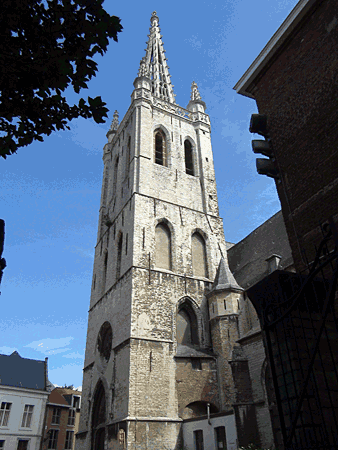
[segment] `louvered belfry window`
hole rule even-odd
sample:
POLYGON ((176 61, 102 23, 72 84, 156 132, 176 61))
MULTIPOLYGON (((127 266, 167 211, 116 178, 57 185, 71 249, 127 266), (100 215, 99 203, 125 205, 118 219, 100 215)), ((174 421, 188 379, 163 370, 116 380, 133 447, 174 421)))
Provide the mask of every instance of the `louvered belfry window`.
POLYGON ((166 141, 164 133, 160 130, 155 131, 155 163, 160 165, 167 166, 166 144, 166 141))

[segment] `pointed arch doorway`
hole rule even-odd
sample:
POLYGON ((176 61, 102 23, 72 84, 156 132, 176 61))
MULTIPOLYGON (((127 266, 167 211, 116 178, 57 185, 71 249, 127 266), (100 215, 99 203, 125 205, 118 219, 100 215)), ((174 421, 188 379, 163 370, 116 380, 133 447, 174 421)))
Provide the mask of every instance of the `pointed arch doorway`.
POLYGON ((105 438, 106 409, 106 405, 105 390, 101 380, 100 380, 97 385, 95 392, 92 414, 92 450, 104 450, 105 438))

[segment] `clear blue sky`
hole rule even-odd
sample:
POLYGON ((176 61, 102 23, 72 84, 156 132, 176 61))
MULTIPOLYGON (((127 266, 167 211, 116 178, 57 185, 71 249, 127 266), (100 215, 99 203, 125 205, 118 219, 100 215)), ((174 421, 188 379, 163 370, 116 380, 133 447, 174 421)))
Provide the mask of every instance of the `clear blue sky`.
MULTIPOLYGON (((100 126, 91 120, 78 119, 70 123, 71 131, 56 132, 43 141, 18 150, 17 154, 0 161, 2 180, 0 217, 6 221, 5 256, 8 266, 4 272, 1 290, 0 353, 10 354, 16 349, 22 357, 37 359, 49 358, 49 379, 57 385, 71 384, 81 387, 94 250, 96 239, 103 164, 102 151, 114 110, 118 109, 121 119, 129 107, 134 80, 137 75, 140 60, 144 55, 152 10, 157 11, 177 103, 185 108, 189 101, 191 82, 196 81, 211 120, 212 137, 220 213, 223 218, 226 241, 238 242, 281 208, 273 180, 257 174, 251 146, 252 136, 248 130, 251 113, 257 112, 254 100, 238 95, 232 88, 256 57, 296 4, 296 0, 268 0, 206 1, 184 2, 180 1, 160 2, 145 1, 117 2, 107 1, 103 4, 108 12, 120 17, 124 28, 117 43, 111 41, 106 55, 97 57, 99 73, 89 84, 89 89, 79 93, 85 98, 100 95, 110 109, 108 122, 100 126)), ((69 91, 69 102, 76 101, 77 96, 69 91)))

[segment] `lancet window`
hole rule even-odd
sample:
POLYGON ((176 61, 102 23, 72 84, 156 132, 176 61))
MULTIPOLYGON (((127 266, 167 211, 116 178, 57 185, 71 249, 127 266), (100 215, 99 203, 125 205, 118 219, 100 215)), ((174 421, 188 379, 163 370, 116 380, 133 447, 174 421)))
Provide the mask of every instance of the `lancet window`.
POLYGON ((112 197, 115 197, 116 193, 117 181, 118 174, 119 158, 117 157, 114 168, 113 184, 112 197))
POLYGON ((161 222, 156 227, 155 232, 156 246, 155 255, 156 267, 171 270, 171 235, 169 227, 165 223, 161 222))
POLYGON ((180 309, 177 315, 176 326, 176 336, 178 344, 187 345, 198 345, 198 334, 197 319, 195 313, 190 305, 185 303, 180 309))
POLYGON ((121 233, 118 240, 117 251, 116 273, 116 277, 117 281, 120 277, 121 273, 122 253, 123 239, 123 234, 121 233))
POLYGON ((197 277, 201 277, 208 278, 207 266, 206 249, 205 241, 201 234, 196 231, 192 236, 192 257, 193 275, 197 277))
POLYGON ((167 157, 166 140, 164 132, 162 130, 158 129, 159 130, 156 130, 154 135, 155 145, 155 163, 160 165, 167 166, 167 157))
POLYGON ((185 140, 184 144, 185 156, 185 163, 186 173, 190 175, 194 175, 193 158, 193 154, 191 142, 189 140, 185 140))

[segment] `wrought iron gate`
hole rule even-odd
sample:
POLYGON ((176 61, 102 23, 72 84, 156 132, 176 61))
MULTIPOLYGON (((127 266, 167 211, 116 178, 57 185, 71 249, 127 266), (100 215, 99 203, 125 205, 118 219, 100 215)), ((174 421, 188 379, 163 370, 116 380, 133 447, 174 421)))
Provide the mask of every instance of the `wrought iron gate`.
POLYGON ((325 450, 338 449, 338 310, 337 289, 338 263, 338 234, 332 218, 329 222, 323 229, 323 237, 307 275, 301 275, 278 270, 248 290, 249 298, 253 301, 260 319, 276 397, 277 420, 272 420, 277 450, 325 450))

